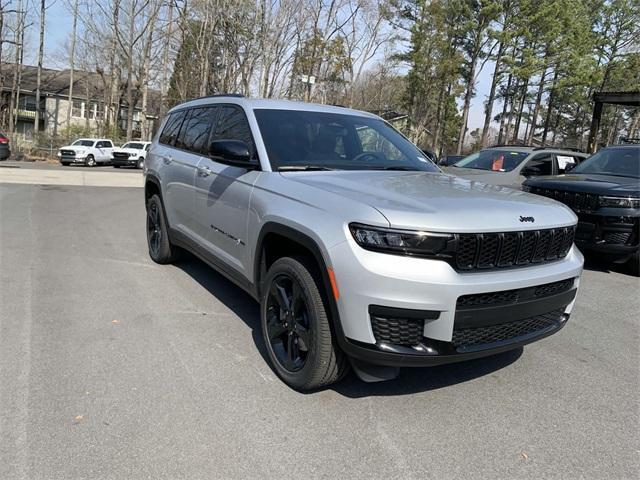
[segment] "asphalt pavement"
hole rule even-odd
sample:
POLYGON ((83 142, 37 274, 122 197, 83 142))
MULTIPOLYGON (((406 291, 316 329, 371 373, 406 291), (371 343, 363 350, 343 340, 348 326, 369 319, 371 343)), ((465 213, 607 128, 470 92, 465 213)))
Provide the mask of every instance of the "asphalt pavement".
POLYGON ((158 266, 149 259, 146 249, 142 189, 55 185, 3 184, 0 176, 0 479, 205 479, 230 478, 533 479, 637 479, 640 473, 640 294, 640 281, 621 270, 594 263, 585 271, 575 310, 567 326, 558 334, 517 351, 486 359, 435 368, 403 370, 399 380, 367 385, 352 375, 334 387, 308 394, 296 393, 278 380, 265 361, 259 333, 258 308, 252 299, 192 256, 173 266, 158 266))

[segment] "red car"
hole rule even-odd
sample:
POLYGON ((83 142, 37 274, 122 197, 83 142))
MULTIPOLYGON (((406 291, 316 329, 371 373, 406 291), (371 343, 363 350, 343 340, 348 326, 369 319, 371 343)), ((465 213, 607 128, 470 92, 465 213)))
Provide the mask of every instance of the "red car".
POLYGON ((5 160, 10 157, 11 153, 10 149, 9 140, 4 134, 0 133, 0 160, 5 160))

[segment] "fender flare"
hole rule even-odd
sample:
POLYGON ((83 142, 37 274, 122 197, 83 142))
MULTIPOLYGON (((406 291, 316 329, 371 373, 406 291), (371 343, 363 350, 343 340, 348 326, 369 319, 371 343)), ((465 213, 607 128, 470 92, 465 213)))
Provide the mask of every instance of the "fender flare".
POLYGON ((311 252, 319 268, 322 281, 322 291, 330 309, 331 317, 331 322, 339 341, 343 341, 344 337, 336 300, 332 294, 332 289, 329 277, 327 263, 317 242, 308 235, 292 227, 276 222, 267 222, 263 226, 258 236, 258 239, 256 244, 253 281, 258 297, 260 297, 262 288, 261 281, 261 270, 263 263, 263 246, 265 237, 270 233, 274 233, 280 235, 298 243, 311 252))

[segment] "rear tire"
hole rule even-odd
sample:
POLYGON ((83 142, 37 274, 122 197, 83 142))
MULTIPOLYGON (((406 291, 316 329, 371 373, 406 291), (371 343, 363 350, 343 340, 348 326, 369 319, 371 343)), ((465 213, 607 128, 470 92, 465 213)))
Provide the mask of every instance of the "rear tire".
POLYGON ((162 202, 158 194, 153 194, 147 203, 147 218, 146 225, 149 254, 152 260, 159 264, 168 264, 176 261, 178 254, 178 247, 171 244, 168 233, 168 227, 162 202))
POLYGON ((302 391, 311 390, 327 386, 340 380, 348 371, 349 364, 346 357, 339 347, 331 329, 326 306, 320 291, 319 275, 311 262, 305 257, 283 257, 274 262, 267 273, 261 298, 261 323, 263 338, 271 365, 278 376, 292 388, 302 391))
POLYGON ((64 166, 69 166, 69 162, 61 162, 61 165, 64 166))

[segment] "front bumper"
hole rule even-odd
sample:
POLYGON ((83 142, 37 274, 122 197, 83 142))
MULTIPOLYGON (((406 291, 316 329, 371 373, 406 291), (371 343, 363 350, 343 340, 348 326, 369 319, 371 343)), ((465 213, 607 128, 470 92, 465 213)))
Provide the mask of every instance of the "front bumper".
POLYGON ((444 261, 398 256, 364 250, 349 240, 333 247, 329 252, 340 294, 337 304, 341 328, 341 346, 348 355, 369 363, 392 366, 418 366, 442 364, 490 355, 518 347, 554 333, 563 327, 571 313, 584 259, 575 245, 565 258, 552 263, 518 268, 460 273, 444 261), (384 344, 374 334, 371 306, 407 311, 422 312, 421 337, 418 348, 384 344), (534 301, 495 307, 464 310, 458 307, 458 299, 465 296, 495 292, 528 291, 535 287, 565 280, 571 284, 566 291, 534 301), (557 315, 534 331, 525 331, 502 342, 488 342, 471 349, 460 348, 455 339, 461 328, 481 328, 493 325, 499 326, 531 320, 539 315, 557 315))
POLYGON ((58 157, 61 164, 62 163, 84 163, 86 160, 86 155, 82 156, 72 156, 62 155, 58 157))
POLYGON ((579 220, 575 242, 580 249, 594 251, 606 254, 610 256, 624 258, 638 251, 640 240, 640 211, 632 209, 603 208, 595 212, 577 212, 579 220))
POLYGON ((139 163, 137 162, 139 161, 137 157, 121 158, 114 157, 112 160, 112 165, 117 166, 135 166, 139 163))

